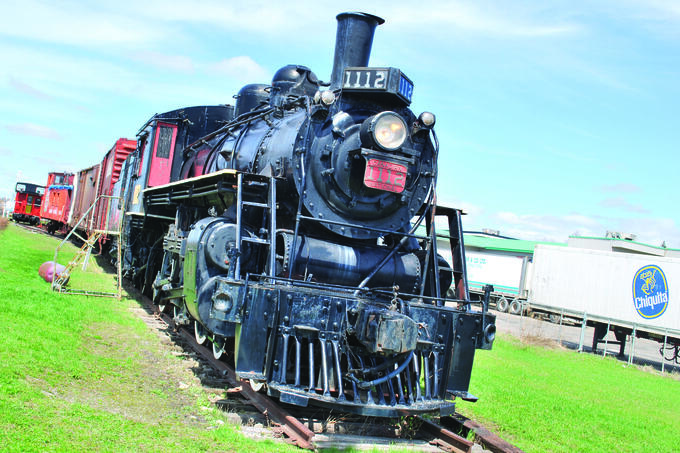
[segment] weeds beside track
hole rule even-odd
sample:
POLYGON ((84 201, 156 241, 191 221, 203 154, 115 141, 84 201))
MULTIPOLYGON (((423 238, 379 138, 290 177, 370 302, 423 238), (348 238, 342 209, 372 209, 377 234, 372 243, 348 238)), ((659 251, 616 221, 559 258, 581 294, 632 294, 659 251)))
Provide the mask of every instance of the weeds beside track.
MULTIPOLYGON (((10 224, 0 235, 0 417, 0 438, 2 451, 240 451, 294 451, 292 447, 270 441, 256 442, 243 436, 237 427, 227 422, 226 414, 215 408, 210 399, 219 397, 204 389, 196 375, 181 360, 184 355, 171 344, 163 344, 131 311, 138 303, 127 299, 121 301, 53 293, 47 283, 38 276, 38 266, 52 258, 56 242, 53 238, 28 232, 10 224)), ((91 271, 77 276, 90 285, 112 285, 113 276, 100 271, 92 259, 91 271)), ((216 389, 220 396, 224 389, 216 389)))

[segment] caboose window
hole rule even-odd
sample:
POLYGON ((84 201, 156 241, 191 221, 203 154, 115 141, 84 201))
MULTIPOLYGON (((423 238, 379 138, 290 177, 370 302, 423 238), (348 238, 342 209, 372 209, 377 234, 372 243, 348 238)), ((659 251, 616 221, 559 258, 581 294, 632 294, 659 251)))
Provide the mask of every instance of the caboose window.
POLYGON ((170 156, 171 146, 173 135, 173 128, 164 126, 160 126, 159 128, 157 149, 156 152, 156 157, 163 158, 167 158, 170 156))
POLYGON ((59 185, 61 185, 63 182, 63 176, 59 175, 55 176, 54 184, 59 185))
POLYGON ((27 204, 32 204, 33 198, 33 197, 29 195, 27 198, 27 204))

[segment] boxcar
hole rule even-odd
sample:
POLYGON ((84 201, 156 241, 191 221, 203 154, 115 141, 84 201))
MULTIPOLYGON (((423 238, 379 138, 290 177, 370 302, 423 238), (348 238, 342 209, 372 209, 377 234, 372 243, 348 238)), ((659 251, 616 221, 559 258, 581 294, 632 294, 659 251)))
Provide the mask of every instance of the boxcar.
MULTIPOLYGON (((114 193, 114 186, 120 177, 122 168, 127 156, 136 150, 137 144, 136 140, 131 140, 124 138, 120 138, 114 144, 104 157, 100 166, 101 172, 99 180, 99 184, 96 196, 100 197, 96 207, 96 220, 93 228, 104 231, 111 231, 117 229, 115 222, 111 223, 110 211, 117 206, 119 201, 104 197, 119 195, 114 193)), ((114 213, 118 210, 114 209, 114 213)))
POLYGON ((82 170, 77 173, 74 200, 72 206, 72 213, 69 225, 72 229, 78 225, 78 229, 90 231, 93 227, 94 219, 94 209, 89 210, 96 199, 100 175, 100 163, 93 166, 82 170))

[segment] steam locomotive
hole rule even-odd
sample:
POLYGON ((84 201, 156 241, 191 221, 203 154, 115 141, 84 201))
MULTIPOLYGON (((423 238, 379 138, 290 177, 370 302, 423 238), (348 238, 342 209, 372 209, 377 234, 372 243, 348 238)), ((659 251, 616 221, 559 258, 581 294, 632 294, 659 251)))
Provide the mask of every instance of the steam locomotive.
POLYGON ((192 326, 198 343, 210 342, 216 358, 229 357, 239 377, 264 386, 269 394, 283 402, 300 406, 317 405, 367 415, 390 416, 437 411, 451 413, 455 398, 476 399, 468 391, 475 349, 491 349, 496 323, 485 305, 471 302, 467 286, 460 210, 436 207, 438 141, 434 132, 435 116, 427 111, 417 116, 409 109, 415 84, 397 68, 367 66, 374 32, 384 19, 365 13, 339 14, 331 83, 324 83, 306 66, 288 65, 276 72, 270 85, 252 84, 241 88, 234 107, 224 105, 191 107, 155 115, 137 133, 137 149, 128 155, 110 194, 122 201, 109 204, 106 230, 121 227, 122 235, 111 247, 121 247, 123 272, 164 310, 172 311, 176 323, 192 326), (437 253, 436 225, 445 222, 453 258, 450 264, 437 253))

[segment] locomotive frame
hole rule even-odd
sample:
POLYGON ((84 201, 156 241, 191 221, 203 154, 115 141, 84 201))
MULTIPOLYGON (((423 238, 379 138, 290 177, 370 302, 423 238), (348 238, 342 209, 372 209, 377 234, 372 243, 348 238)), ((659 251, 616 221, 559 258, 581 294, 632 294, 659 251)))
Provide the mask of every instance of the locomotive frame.
POLYGON ((126 158, 111 192, 122 199, 96 214, 114 219, 122 234, 111 241, 111 252, 120 253, 122 272, 163 310, 172 310, 176 324, 193 326, 198 343, 212 342, 214 356, 232 360, 239 378, 265 385, 267 392, 283 402, 302 406, 317 405, 366 415, 395 416, 426 412, 452 413, 455 397, 476 400, 468 391, 475 349, 490 349, 495 335, 495 317, 487 312, 488 297, 482 304, 469 300, 460 210, 436 207, 437 156, 440 148, 434 130, 435 116, 427 111, 416 117, 410 109, 414 83, 397 68, 370 68, 368 62, 374 30, 384 20, 366 13, 339 14, 335 56, 330 84, 323 84, 309 68, 292 64, 279 69, 270 85, 246 85, 239 93, 235 108, 226 105, 190 107, 152 116, 138 132, 137 149, 126 158), (437 219, 448 224, 451 264, 437 254, 437 219))

